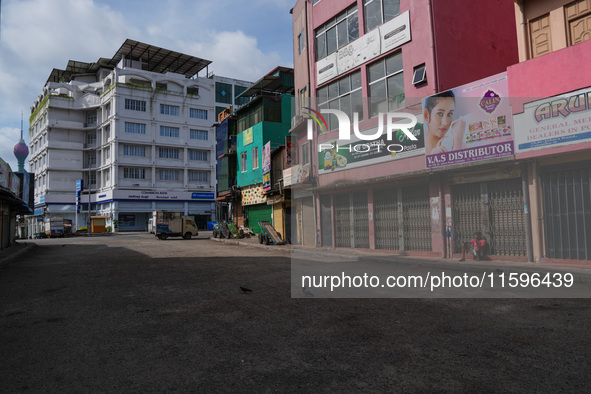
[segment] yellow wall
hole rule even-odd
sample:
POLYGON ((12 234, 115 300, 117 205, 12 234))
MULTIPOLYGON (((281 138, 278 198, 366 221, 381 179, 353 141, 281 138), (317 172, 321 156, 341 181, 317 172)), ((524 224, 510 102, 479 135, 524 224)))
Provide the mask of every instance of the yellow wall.
POLYGON ((282 239, 284 238, 285 234, 284 228, 285 224, 285 220, 283 210, 283 203, 277 203, 273 205, 273 226, 277 232, 281 234, 282 239))

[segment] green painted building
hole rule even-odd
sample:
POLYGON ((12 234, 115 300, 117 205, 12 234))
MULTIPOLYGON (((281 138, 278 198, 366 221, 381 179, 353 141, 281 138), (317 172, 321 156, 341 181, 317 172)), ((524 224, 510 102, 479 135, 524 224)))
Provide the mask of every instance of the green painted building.
POLYGON ((242 205, 244 209, 244 224, 256 233, 261 231, 258 224, 258 220, 265 220, 272 221, 272 206, 267 204, 265 195, 262 190, 263 178, 263 146, 270 141, 272 150, 285 143, 285 138, 289 132, 294 109, 294 81, 293 68, 278 67, 244 91, 241 96, 252 97, 248 103, 236 111, 237 123, 237 184, 242 190, 242 205))

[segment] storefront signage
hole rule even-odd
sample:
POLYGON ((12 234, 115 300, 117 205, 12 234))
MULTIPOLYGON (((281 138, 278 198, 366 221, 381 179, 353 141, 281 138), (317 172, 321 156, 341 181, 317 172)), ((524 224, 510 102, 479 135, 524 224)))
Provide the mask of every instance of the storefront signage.
MULTIPOLYGON (((425 151, 424 146, 424 127, 422 123, 422 116, 417 116, 418 123, 413 128, 408 130, 418 139, 415 141, 411 140, 407 135, 400 130, 394 134, 392 140, 388 140, 386 133, 372 141, 363 141, 357 138, 350 140, 343 141, 335 140, 320 144, 322 150, 318 153, 319 173, 320 175, 338 171, 351 169, 365 166, 383 163, 414 156, 424 155, 425 151)), ((377 127, 363 132, 363 134, 371 135, 376 133, 377 127)))
POLYGON ((426 168, 433 168, 456 164, 467 163, 513 155, 514 151, 512 113, 508 97, 508 86, 506 73, 502 73, 423 99, 423 113, 426 127, 425 140, 426 168))
POLYGON ((283 170, 283 178, 284 186, 290 186, 305 182, 309 179, 310 171, 310 164, 303 165, 299 164, 291 167, 287 169, 283 170))
POLYGON ((514 116, 515 125, 517 132, 515 137, 516 147, 516 152, 519 153, 554 147, 569 145, 591 141, 591 88, 586 88, 571 93, 535 101, 524 105, 524 112, 514 116))
POLYGON ((409 11, 406 12, 389 21, 359 38, 351 42, 337 51, 316 62, 317 83, 320 85, 342 74, 398 47, 411 40, 409 11))
POLYGON ((9 174, 11 173, 11 169, 8 163, 7 163, 3 160, 0 157, 0 186, 6 188, 8 188, 9 178, 9 174))
POLYGON ((151 191, 141 190, 137 191, 133 190, 112 190, 98 196, 98 202, 110 200, 134 200, 157 201, 189 201, 193 200, 204 201, 214 201, 215 199, 214 193, 204 192, 183 192, 161 191, 151 191))
POLYGON ((294 154, 293 150, 295 146, 295 138, 292 136, 287 136, 285 137, 286 153, 286 163, 291 164, 293 160, 294 154))
POLYGON ((490 181, 504 179, 515 178, 521 176, 521 171, 518 165, 511 164, 498 168, 494 168, 476 172, 454 175, 451 178, 451 183, 455 184, 472 183, 490 181))
POLYGON ((335 52, 318 61, 316 64, 317 76, 318 85, 322 84, 334 78, 339 75, 337 71, 337 52, 335 52))
POLYGON ((406 12, 391 20, 379 27, 381 47, 381 53, 383 54, 411 40, 410 24, 409 11, 406 12))
POLYGON ((253 143, 254 138, 253 137, 253 129, 252 127, 248 129, 246 129, 243 133, 243 145, 246 146, 252 143, 253 143))
POLYGON ((380 55, 380 34, 379 29, 375 29, 337 51, 337 70, 339 75, 357 67, 362 64, 380 55))
POLYGON ((20 195, 21 189, 21 180, 16 173, 10 173, 9 177, 10 181, 10 186, 9 190, 17 197, 20 195))
POLYGON ((263 178, 263 189, 265 192, 271 190, 271 179, 270 175, 271 167, 271 143, 269 140, 263 147, 263 170, 262 174, 263 178))
POLYGON ((251 186, 243 188, 241 192, 242 196, 242 205, 245 206, 247 205, 262 204, 267 202, 267 198, 263 191, 262 185, 258 185, 256 186, 251 186))

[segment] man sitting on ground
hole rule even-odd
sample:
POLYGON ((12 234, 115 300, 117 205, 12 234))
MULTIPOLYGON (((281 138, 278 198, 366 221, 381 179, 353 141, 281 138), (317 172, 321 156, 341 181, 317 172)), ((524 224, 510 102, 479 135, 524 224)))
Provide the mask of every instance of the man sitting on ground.
POLYGON ((466 252, 470 246, 471 249, 469 253, 473 255, 473 260, 481 260, 486 246, 486 242, 483 238, 481 232, 474 232, 474 238, 468 242, 464 242, 462 246, 462 258, 458 261, 465 261, 466 252))

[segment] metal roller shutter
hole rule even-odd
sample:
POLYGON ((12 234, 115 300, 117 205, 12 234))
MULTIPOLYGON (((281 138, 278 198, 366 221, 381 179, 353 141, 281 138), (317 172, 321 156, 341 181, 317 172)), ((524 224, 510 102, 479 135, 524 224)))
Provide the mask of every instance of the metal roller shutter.
POLYGON ((552 258, 591 260, 591 168, 583 168, 558 170, 542 173, 543 202, 546 256, 552 258))
POLYGON ((375 236, 376 249, 399 250, 400 246, 399 239, 398 224, 399 220, 397 189, 374 190, 374 214, 375 236))
POLYGON ((262 232, 258 223, 260 221, 271 221, 272 206, 264 204, 260 204, 256 205, 250 205, 245 207, 248 219, 248 225, 256 235, 262 232))
POLYGON ((404 250, 411 251, 432 251, 431 230, 431 220, 430 207, 429 190, 428 185, 419 185, 402 189, 403 225, 404 230, 403 234, 404 250))

